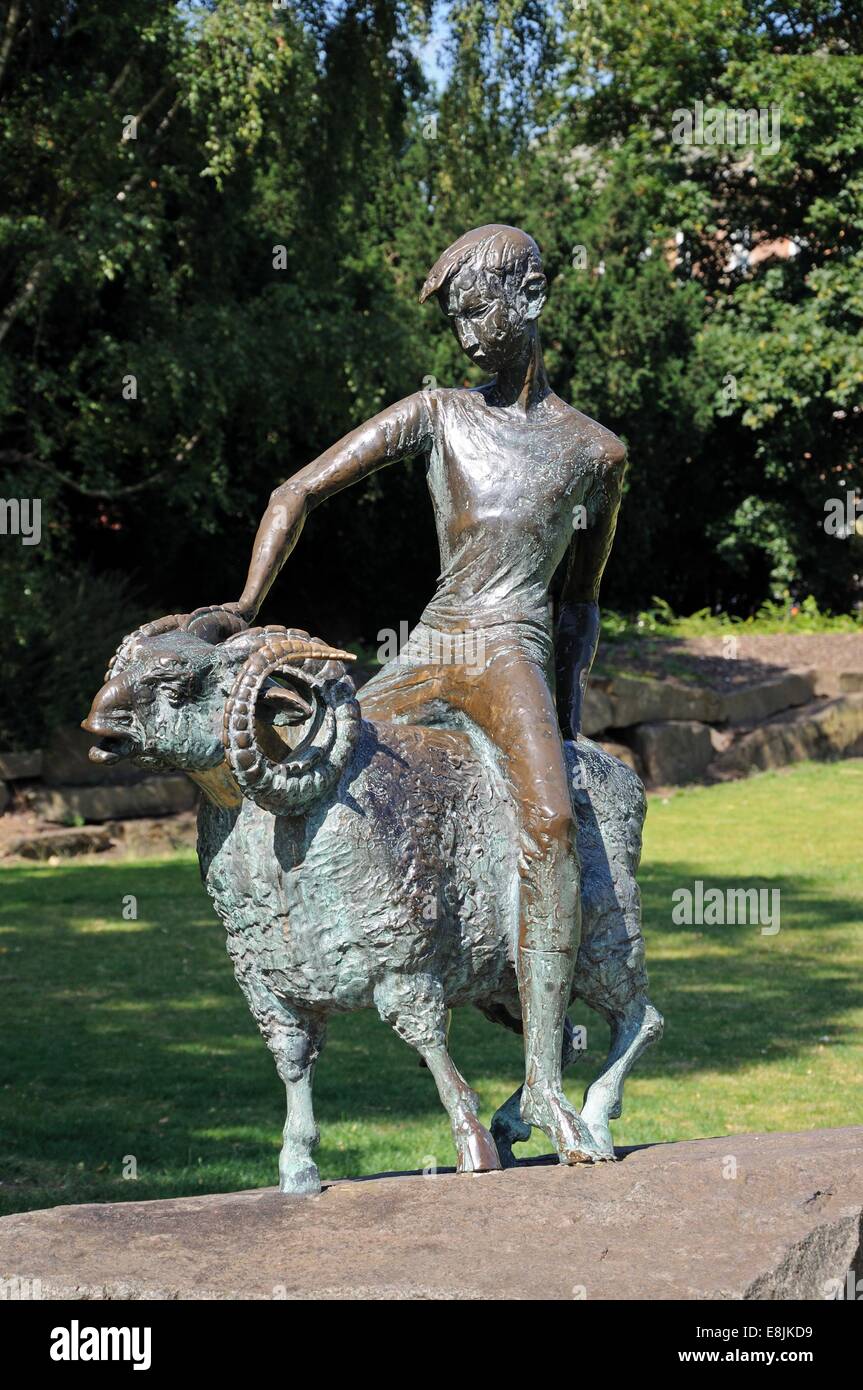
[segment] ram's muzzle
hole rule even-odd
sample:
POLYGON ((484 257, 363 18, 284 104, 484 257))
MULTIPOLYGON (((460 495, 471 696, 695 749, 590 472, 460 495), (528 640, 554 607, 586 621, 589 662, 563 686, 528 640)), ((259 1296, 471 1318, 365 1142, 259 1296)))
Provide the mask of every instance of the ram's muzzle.
POLYGON ((133 736, 131 711, 132 693, 125 675, 120 673, 103 685, 94 699, 88 716, 80 726, 99 740, 89 750, 89 760, 103 764, 111 764, 134 754, 138 744, 133 736))

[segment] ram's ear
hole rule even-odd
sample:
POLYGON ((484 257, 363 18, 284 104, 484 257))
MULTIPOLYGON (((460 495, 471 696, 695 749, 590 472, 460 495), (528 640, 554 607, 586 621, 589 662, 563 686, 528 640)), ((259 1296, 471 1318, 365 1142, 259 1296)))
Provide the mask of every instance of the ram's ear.
POLYGON ((237 636, 212 648, 212 658, 214 665, 221 671, 221 683, 227 694, 233 687, 234 679, 251 655, 261 643, 260 629, 254 629, 237 636))
POLYGON ((314 702, 306 698, 294 687, 283 683, 277 678, 271 677, 269 684, 262 689, 258 702, 259 709, 271 716, 276 723, 289 726, 304 724, 314 713, 314 702))

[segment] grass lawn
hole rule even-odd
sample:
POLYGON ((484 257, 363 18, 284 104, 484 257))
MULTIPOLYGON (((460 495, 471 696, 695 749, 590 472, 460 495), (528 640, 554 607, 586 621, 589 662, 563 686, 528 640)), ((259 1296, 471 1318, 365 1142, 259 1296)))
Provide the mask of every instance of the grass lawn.
MULTIPOLYGON (((10 867, 0 871, 0 1212, 72 1202, 160 1197, 273 1184, 284 1105, 276 1070, 233 979, 220 928, 200 885, 195 860, 188 854, 158 861, 73 863, 59 867, 10 867), (122 917, 125 896, 137 897, 137 921, 122 917), (123 1178, 129 1155, 136 1161, 137 1181, 123 1178)), ((863 888, 860 871, 863 760, 830 765, 811 765, 651 801, 641 881, 652 998, 666 1016, 666 1037, 645 1055, 628 1083, 626 1112, 614 1129, 618 1143, 863 1123, 863 994, 863 888), (688 927, 671 923, 672 892, 699 879, 713 887, 779 887, 782 929, 772 937, 748 926, 688 927)), ((375 1015, 336 1019, 317 1075, 317 1113, 323 1136, 317 1158, 324 1178, 453 1162, 449 1130, 428 1072, 375 1015)), ((452 1041, 457 1062, 481 1096, 485 1120, 519 1082, 521 1043, 468 1009, 454 1018, 452 1041)), ((573 1011, 574 1021, 588 1023, 590 1051, 568 1074, 568 1092, 576 1100, 604 1054, 606 1031, 587 1011, 573 1011)), ((523 1153, 548 1151, 536 1137, 523 1153)))

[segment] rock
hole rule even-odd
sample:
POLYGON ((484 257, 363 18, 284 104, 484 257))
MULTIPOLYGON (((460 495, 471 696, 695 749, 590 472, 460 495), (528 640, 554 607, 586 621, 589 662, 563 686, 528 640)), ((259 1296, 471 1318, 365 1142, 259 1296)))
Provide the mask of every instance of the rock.
POLYGON ((11 781, 38 778, 42 775, 42 754, 41 750, 25 752, 0 752, 0 779, 11 781))
POLYGON ((6 847, 5 856, 44 861, 57 857, 61 858, 105 851, 112 847, 113 837, 109 829, 86 827, 44 831, 23 836, 10 842, 6 847))
POLYGON ((88 755, 95 738, 76 725, 59 726, 52 732, 48 745, 43 752, 43 780, 50 786, 76 786, 128 783, 142 780, 146 773, 127 760, 108 766, 90 761, 88 755))
POLYGON ((5 783, 0 780, 0 815, 4 812, 11 800, 11 794, 5 783))
POLYGON ((863 693, 840 697, 826 702, 815 702, 769 720, 737 740, 729 749, 717 756, 710 770, 718 774, 775 768, 810 759, 829 759, 863 754, 863 693))
POLYGON ((644 767, 641 759, 635 751, 627 745, 617 742, 602 739, 599 745, 607 752, 621 761, 629 767, 643 780, 644 776, 644 767))
POLYGON ((711 727, 710 732, 711 744, 714 752, 720 753, 724 752, 733 745, 735 738, 735 733, 727 729, 719 729, 711 727))
POLYGON ((197 815, 193 810, 172 815, 155 818, 144 817, 122 822, 108 822, 106 828, 114 839, 120 842, 125 856, 132 859, 150 858, 169 854, 179 848, 195 849, 197 841, 197 815))
POLYGON ((842 694, 846 694, 863 692, 863 671, 836 671, 831 669, 826 671, 820 670, 815 673, 814 694, 821 697, 834 698, 842 694))
POLYGON ((714 756, 711 732, 707 725, 694 720, 669 720, 639 724, 633 731, 633 746, 643 762, 648 781, 656 785, 678 785, 693 781, 705 771, 714 756))
POLYGON ((814 674, 814 695, 819 698, 836 698, 839 694, 839 672, 832 669, 816 670, 814 674))
POLYGON ((641 723, 672 720, 696 720, 707 723, 720 721, 723 717, 721 697, 715 691, 678 682, 631 675, 616 674, 610 677, 598 678, 596 688, 602 692, 611 704, 611 719, 608 727, 620 728, 641 723))
POLYGON ((148 816, 158 816, 191 809, 197 802, 197 788, 184 774, 148 778, 133 784, 106 786, 59 787, 36 794, 32 801, 33 808, 43 820, 67 824, 76 820, 101 822, 148 816))
POLYGON ((859 1163, 863 1126, 843 1129, 731 1136, 618 1151, 622 1162, 572 1168, 541 1160, 503 1172, 466 1176, 444 1173, 334 1182, 317 1198, 284 1198, 271 1189, 140 1202, 63 1206, 0 1219, 0 1279, 37 1280, 44 1299, 517 1300, 821 1300, 842 1295, 850 1269, 859 1269, 863 1182, 859 1163))
POLYGON ((734 724, 759 722, 789 708, 806 704, 812 700, 815 691, 816 677, 814 672, 797 672, 789 671, 766 681, 726 691, 721 698, 722 708, 721 719, 734 724))
POLYGON ((601 686, 590 683, 585 693, 582 710, 581 732, 587 737, 591 737, 611 726, 613 722, 613 711, 611 702, 601 686))

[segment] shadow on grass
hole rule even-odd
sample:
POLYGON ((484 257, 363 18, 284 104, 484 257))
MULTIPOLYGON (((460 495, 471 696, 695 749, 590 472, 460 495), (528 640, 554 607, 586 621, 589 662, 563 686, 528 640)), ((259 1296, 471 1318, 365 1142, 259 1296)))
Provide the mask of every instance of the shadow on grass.
MULTIPOLYGON (((193 862, 4 869, 0 946, 0 1211, 73 1201, 139 1199, 272 1183, 283 1113, 282 1091, 271 1060, 233 979, 220 924, 209 906, 193 862), (139 1181, 122 1180, 135 1159, 139 1181)), ((700 875, 692 865, 646 867, 641 875, 652 999, 667 1017, 666 1037, 643 1056, 636 1074, 653 1077, 733 1070, 799 1054, 826 1033, 839 1039, 847 1012, 862 1002, 858 967, 840 958, 841 930, 859 921, 859 904, 824 894, 804 877, 775 883, 709 877, 709 887, 781 887, 782 927, 776 936, 761 936, 757 926, 679 927, 671 923, 672 892, 700 875)), ((316 1109, 323 1133, 321 1165, 329 1174, 386 1165, 386 1134, 369 1146, 374 1127, 440 1123, 442 1114, 430 1075, 375 1014, 336 1018, 316 1082, 316 1109), (328 1132, 341 1125, 342 1143, 329 1148, 328 1132)), ((521 1042, 471 1010, 461 1010, 453 1027, 453 1050, 469 1082, 511 1090, 520 1082, 521 1042)), ((575 1075, 575 1096, 601 1063, 608 1031, 578 1006, 572 1016, 589 1024, 590 1054, 575 1075)))
POLYGON ((645 866, 640 876, 651 995, 666 1017, 666 1034, 659 1048, 651 1049, 638 1065, 643 1073, 661 1074, 670 1060, 682 1059, 714 1069, 735 1070, 760 1059, 768 1047, 771 1059, 792 1058, 811 1048, 825 1033, 837 1040, 844 1034, 846 1016, 863 1002, 859 959, 841 959, 850 954, 850 932, 860 926, 860 900, 824 894, 824 881, 790 875, 774 879, 707 874, 690 864, 645 866), (692 888, 699 877, 708 889, 780 889, 780 931, 763 935, 759 925, 680 926, 672 924, 673 893, 679 888, 692 888))

